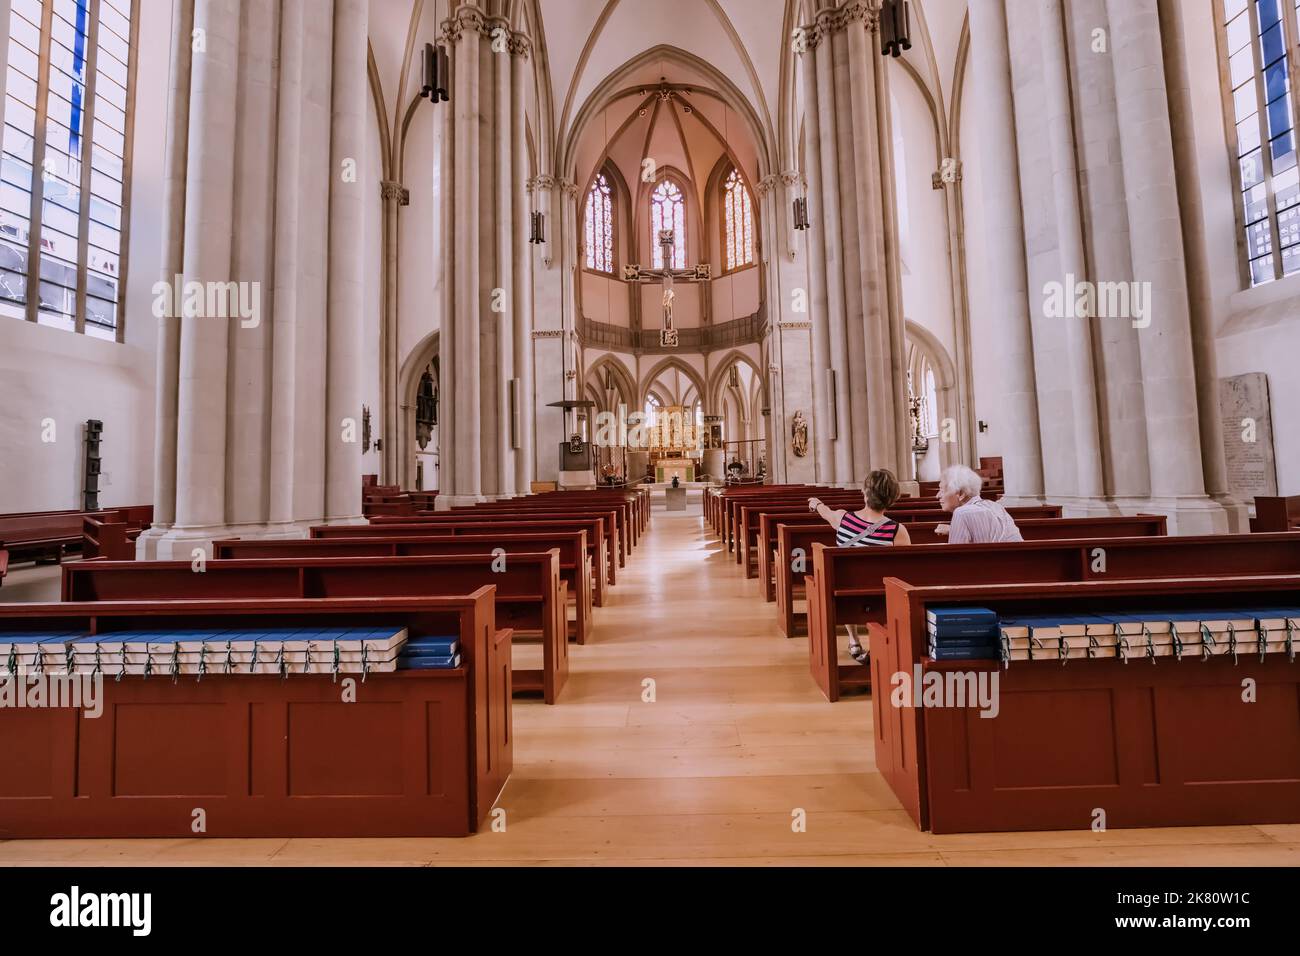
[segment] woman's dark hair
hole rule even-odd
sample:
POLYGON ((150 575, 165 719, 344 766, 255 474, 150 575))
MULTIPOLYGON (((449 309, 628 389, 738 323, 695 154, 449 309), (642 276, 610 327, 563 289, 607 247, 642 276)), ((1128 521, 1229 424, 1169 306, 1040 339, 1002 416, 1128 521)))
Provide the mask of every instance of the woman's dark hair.
POLYGON ((871 472, 863 482, 863 491, 867 506, 874 511, 881 511, 893 505, 899 498, 901 489, 898 481, 892 472, 886 469, 879 469, 871 472))

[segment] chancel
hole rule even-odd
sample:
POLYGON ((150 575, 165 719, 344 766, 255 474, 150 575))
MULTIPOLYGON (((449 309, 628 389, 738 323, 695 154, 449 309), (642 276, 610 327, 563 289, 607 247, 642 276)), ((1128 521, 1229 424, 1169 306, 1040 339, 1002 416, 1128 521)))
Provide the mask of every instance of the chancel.
POLYGON ((1300 850, 1300 427, 1300 165, 1296 164, 1298 4, 1263 0, 0 0, 0 124, 0 864, 303 864, 1294 865, 1300 850), (86 680, 92 699, 24 692, 86 680))

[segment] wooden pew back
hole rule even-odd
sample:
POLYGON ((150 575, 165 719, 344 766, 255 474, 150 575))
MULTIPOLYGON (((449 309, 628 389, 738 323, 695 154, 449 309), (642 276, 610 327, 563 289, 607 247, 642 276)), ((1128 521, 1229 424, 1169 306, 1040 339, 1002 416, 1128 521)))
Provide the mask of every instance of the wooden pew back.
POLYGON ((831 700, 846 684, 844 677, 861 678, 862 667, 840 669, 837 661, 836 628, 843 625, 885 622, 885 577, 896 577, 915 585, 1023 583, 1030 584, 1081 581, 1155 580, 1169 578, 1233 577, 1300 572, 1300 536, 1282 535, 1231 535, 1070 540, 887 549, 842 549, 819 544, 813 546, 813 570, 808 612, 810 667, 819 686, 831 700))
POLYGON ((1300 496, 1277 497, 1257 496, 1255 500, 1256 512, 1255 518, 1251 519, 1250 526, 1252 532, 1282 532, 1300 529, 1300 496))
POLYGON ((579 644, 586 644, 592 630, 593 572, 585 530, 527 534, 445 535, 402 538, 384 537, 281 539, 240 539, 218 540, 213 543, 214 559, 233 559, 456 555, 479 554, 499 549, 509 555, 535 553, 555 549, 559 552, 560 574, 574 600, 576 610, 573 635, 579 644))
POLYGON ((542 692, 548 705, 555 702, 567 679, 569 656, 564 614, 566 589, 560 578, 558 549, 544 553, 514 554, 499 562, 492 553, 403 557, 287 558, 209 561, 202 573, 196 573, 189 562, 82 561, 63 565, 62 600, 79 602, 297 598, 301 599, 406 596, 444 596, 470 593, 485 585, 495 585, 496 624, 541 633, 545 666, 541 671, 515 670, 513 680, 516 692, 542 692))
POLYGON ((403 626, 411 636, 457 634, 462 648, 463 667, 444 671, 405 671, 367 676, 362 705, 341 702, 341 689, 328 675, 216 675, 204 680, 133 677, 103 681, 103 715, 93 720, 69 719, 67 708, 0 708, 0 749, 7 757, 6 779, 20 785, 0 787, 0 815, 11 838, 192 838, 192 809, 215 797, 220 806, 221 835, 230 837, 465 836, 483 824, 513 767, 513 746, 509 668, 511 631, 495 627, 493 587, 454 597, 23 604, 0 604, 0 632, 33 630, 111 632, 206 627, 210 628, 403 626))
MULTIPOLYGON (((795 637, 798 620, 804 615, 796 614, 794 604, 798 588, 803 587, 805 575, 811 573, 813 548, 816 544, 835 545, 835 534, 824 521, 817 524, 780 524, 777 528, 777 552, 773 567, 779 623, 787 637, 795 637)), ((1017 522, 1025 541, 1073 539, 1157 537, 1166 535, 1167 519, 1162 515, 1139 515, 1135 516, 1105 516, 1088 518, 1027 519, 1017 522)), ((935 534, 938 522, 909 522, 907 526, 914 545, 947 545, 946 539, 935 534)))

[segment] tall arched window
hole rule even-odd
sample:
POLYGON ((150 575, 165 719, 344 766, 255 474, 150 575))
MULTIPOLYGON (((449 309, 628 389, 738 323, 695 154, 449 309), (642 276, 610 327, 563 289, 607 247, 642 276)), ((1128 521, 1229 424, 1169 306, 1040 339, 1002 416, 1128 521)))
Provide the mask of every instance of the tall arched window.
POLYGON ((599 173, 588 194, 585 213, 585 230, 586 268, 612 274, 614 270, 613 223, 613 206, 611 186, 605 174, 599 173))
POLYGON ((0 312, 108 339, 121 338, 121 304, 125 282, 126 251, 123 247, 129 194, 127 163, 130 153, 136 7, 133 0, 12 0, 9 22, 7 75, 3 105, 3 151, 0 157, 0 312))
POLYGON ((734 167, 723 182, 723 207, 724 253, 727 272, 754 262, 754 236, 753 213, 751 197, 739 172, 734 167))
POLYGON ((674 234, 673 260, 669 268, 684 269, 686 260, 685 204, 683 195, 679 187, 672 180, 665 179, 658 184, 651 195, 651 224, 652 268, 659 269, 664 267, 661 247, 658 240, 660 230, 672 229, 674 234))
POLYGON ((1217 6, 1220 53, 1227 65, 1223 98, 1235 163, 1234 178, 1239 195, 1237 203, 1238 245, 1242 251, 1245 277, 1253 287, 1300 271, 1300 172, 1297 168, 1294 103, 1292 98, 1287 36, 1299 36, 1296 5, 1292 0, 1220 0, 1217 6))

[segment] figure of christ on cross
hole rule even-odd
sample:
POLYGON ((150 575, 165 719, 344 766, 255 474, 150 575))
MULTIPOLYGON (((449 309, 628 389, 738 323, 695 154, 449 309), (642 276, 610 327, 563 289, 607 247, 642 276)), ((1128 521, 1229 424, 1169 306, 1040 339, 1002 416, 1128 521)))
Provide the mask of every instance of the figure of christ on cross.
POLYGON ((662 229, 658 234, 664 268, 657 270, 644 269, 635 264, 624 265, 624 281, 637 282, 661 279, 663 286, 663 324, 660 331, 660 347, 677 347, 679 334, 673 325, 674 279, 679 278, 706 281, 711 277, 711 269, 707 263, 680 270, 672 269, 674 242, 674 233, 672 229, 662 229))

